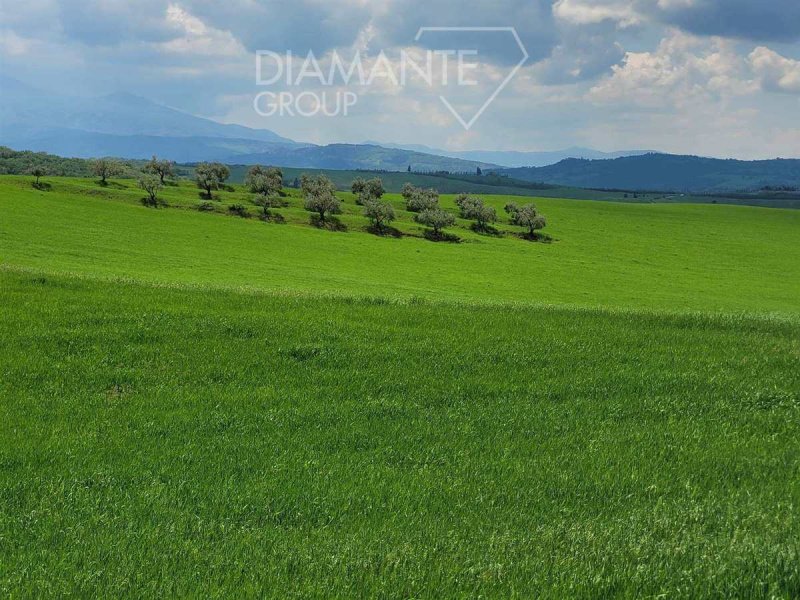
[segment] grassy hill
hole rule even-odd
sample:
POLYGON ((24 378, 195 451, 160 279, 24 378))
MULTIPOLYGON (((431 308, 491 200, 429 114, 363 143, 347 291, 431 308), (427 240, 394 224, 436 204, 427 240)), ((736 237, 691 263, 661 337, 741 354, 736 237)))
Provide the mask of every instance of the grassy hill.
MULTIPOLYGON (((529 243, 512 235, 522 230, 500 222, 497 227, 504 237, 476 234, 463 219, 451 232, 463 239, 461 244, 438 244, 422 240, 423 228, 412 220, 399 195, 388 195, 398 212, 397 229, 407 237, 389 240, 365 233, 367 222, 350 193, 341 193, 344 203, 340 223, 349 230, 339 235, 312 227, 297 190, 289 190, 288 207, 277 210, 288 223, 280 225, 226 215, 229 204, 243 204, 254 218, 260 210, 249 202, 252 196, 237 186, 233 192, 219 191, 215 215, 196 211, 203 200, 198 190, 187 182, 163 189, 162 198, 170 208, 153 210, 141 205, 142 192, 132 180, 119 180, 105 188, 88 179, 50 179, 52 190, 44 192, 33 190, 30 178, 2 177, 5 237, 2 259, 20 266, 161 281, 377 295, 417 296, 488 301, 514 301, 675 310, 789 310, 795 306, 800 284, 800 250, 794 242, 800 220, 800 212, 702 205, 652 205, 582 202, 540 198, 535 201, 550 223, 546 230, 554 243, 529 243), (60 241, 55 247, 50 240, 56 235, 60 241)), ((503 204, 520 198, 507 196, 485 197, 503 215, 503 204)), ((455 212, 453 196, 444 195, 441 204, 455 212)))
MULTIPOLYGON (((372 236, 348 193, 340 232, 316 229, 291 189, 282 225, 227 215, 227 205, 249 202, 241 188, 221 192, 215 212, 199 212, 198 191, 186 183, 164 189, 165 208, 147 209, 130 179, 102 187, 89 180, 49 178, 49 191, 34 190, 29 178, 0 176, 0 515, 0 589, 8 596, 77 596, 487 597, 796 597, 800 591, 799 561, 800 311, 800 212, 717 205, 643 204, 537 199, 553 243, 527 242, 502 223, 499 236, 478 235, 462 220, 451 230, 463 243, 435 243, 424 239, 408 213, 400 212, 399 238, 372 236)), ((487 197, 498 208, 509 198, 487 197)), ((452 195, 441 204, 455 211, 452 195)))

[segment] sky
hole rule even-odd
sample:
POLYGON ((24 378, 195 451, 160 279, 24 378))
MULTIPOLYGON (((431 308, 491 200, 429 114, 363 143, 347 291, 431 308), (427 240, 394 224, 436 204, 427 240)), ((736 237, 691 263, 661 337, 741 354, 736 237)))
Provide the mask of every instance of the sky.
POLYGON ((480 0, 473 2, 434 0, 147 0, 0 0, 0 72, 35 86, 52 95, 101 95, 124 91, 215 120, 268 129, 295 140, 318 143, 380 141, 461 150, 552 150, 581 145, 602 150, 648 150, 737 158, 800 157, 800 0, 480 0), (263 84, 277 67, 276 58, 262 58, 262 86, 256 81, 258 51, 283 58, 291 51, 296 69, 306 63, 303 77, 263 84), (289 109, 324 100, 329 115, 270 114, 270 95, 281 96, 289 109), (337 55, 347 68, 357 55, 371 81, 348 81, 327 75, 337 55), (406 81, 398 81, 404 54, 420 65, 431 55, 432 82, 408 66, 406 81), (341 104, 352 101, 345 116, 341 104))

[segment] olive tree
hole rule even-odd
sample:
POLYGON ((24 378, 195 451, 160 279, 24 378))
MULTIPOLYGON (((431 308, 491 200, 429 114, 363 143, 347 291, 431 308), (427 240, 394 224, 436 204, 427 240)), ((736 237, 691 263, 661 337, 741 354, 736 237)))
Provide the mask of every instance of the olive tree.
POLYGON ((427 210, 433 210, 438 208, 439 197, 438 192, 434 189, 429 189, 415 188, 406 202, 407 210, 414 212, 421 212, 427 210))
POLYGON ((364 205, 369 201, 374 200, 378 200, 386 193, 381 179, 376 177, 368 180, 358 177, 352 182, 351 189, 352 193, 356 196, 356 204, 364 205))
POLYGON ((335 185, 327 176, 323 175, 312 177, 305 174, 301 177, 301 187, 305 200, 304 206, 307 211, 317 213, 320 223, 325 223, 326 216, 341 213, 341 201, 335 196, 336 189, 335 185))
POLYGON ((30 169, 28 173, 35 178, 34 186, 39 188, 40 184, 40 178, 46 175, 46 172, 44 168, 40 166, 37 166, 30 169))
POLYGON ((437 207, 437 208, 423 210, 415 216, 415 220, 419 223, 431 228, 435 237, 440 237, 442 229, 451 226, 455 223, 455 216, 449 212, 437 207))
POLYGON ((359 176, 353 180, 351 186, 351 190, 352 194, 358 198, 364 191, 366 187, 366 180, 359 176))
POLYGON ((123 168, 120 162, 109 158, 101 158, 95 160, 92 164, 92 170, 94 174, 99 177, 101 185, 106 185, 107 182, 107 178, 119 175, 123 172, 123 168))
POLYGON ((269 209, 281 206, 281 200, 273 196, 263 195, 259 194, 253 201, 254 205, 261 207, 262 211, 261 218, 264 220, 269 220, 272 216, 269 209))
POLYGON ((521 206, 514 203, 510 203, 505 206, 505 211, 510 217, 510 222, 515 225, 521 226, 527 228, 529 237, 535 237, 535 231, 542 229, 546 226, 546 218, 539 213, 535 205, 531 203, 521 206))
POLYGON ((465 193, 460 193, 455 199, 455 203, 458 207, 462 218, 471 218, 467 215, 472 211, 476 204, 482 203, 482 201, 478 198, 465 193))
POLYGON ((227 180, 230 175, 230 171, 226 165, 217 162, 211 163, 204 163, 197 164, 195 171, 195 179, 198 188, 205 190, 207 198, 212 199, 212 191, 218 189, 227 180))
POLYGON ((150 161, 144 167, 144 171, 158 176, 162 185, 164 184, 167 177, 173 177, 174 175, 173 167, 174 163, 168 160, 158 160, 157 156, 153 155, 150 161))
POLYGON ((493 207, 485 205, 482 203, 473 206, 469 213, 469 218, 473 219, 477 228, 481 230, 486 230, 489 224, 496 222, 497 218, 496 210, 493 207))
POLYGON ((280 194, 283 187, 283 175, 281 169, 274 167, 263 167, 259 165, 255 165, 249 169, 245 178, 245 185, 250 192, 265 196, 271 196, 280 194))
POLYGON ((382 198, 386 191, 380 178, 376 177, 371 179, 366 182, 365 193, 369 199, 378 200, 382 198))
POLYGON ((139 177, 138 181, 139 187, 145 191, 148 195, 145 203, 150 206, 157 206, 158 202, 157 194, 162 186, 160 179, 157 175, 150 173, 142 173, 139 177))
POLYGON ((494 207, 486 206, 481 198, 476 197, 465 194, 460 194, 455 200, 460 210, 460 215, 464 218, 476 221, 476 227, 481 230, 485 230, 489 224, 494 222, 498 219, 494 207))
POLYGON ((417 188, 409 182, 405 182, 402 188, 401 194, 404 199, 408 202, 408 200, 412 197, 414 193, 417 188))
POLYGON ((363 214, 370 220, 373 225, 379 232, 383 232, 388 224, 395 220, 395 212, 393 206, 387 202, 383 202, 379 200, 367 200, 364 204, 364 209, 363 214))

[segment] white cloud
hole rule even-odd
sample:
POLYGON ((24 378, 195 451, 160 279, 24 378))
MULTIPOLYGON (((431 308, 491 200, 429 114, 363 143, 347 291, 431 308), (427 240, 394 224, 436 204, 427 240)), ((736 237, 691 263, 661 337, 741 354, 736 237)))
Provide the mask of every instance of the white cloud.
POLYGON ((615 22, 621 27, 628 27, 640 24, 642 19, 634 7, 632 2, 623 0, 557 0, 552 8, 554 16, 561 21, 576 25, 588 25, 611 21, 615 22))
POLYGON ((593 87, 587 95, 593 102, 669 109, 688 105, 698 101, 708 101, 753 91, 753 82, 748 79, 747 65, 731 43, 719 38, 704 39, 673 31, 669 37, 663 39, 654 52, 628 52, 622 64, 612 67, 612 74, 593 87))
POLYGON ((748 58, 753 71, 758 78, 762 88, 768 91, 774 91, 788 93, 800 94, 800 61, 790 59, 783 56, 766 47, 760 46, 751 52, 748 58))
POLYGON ((684 9, 691 8, 695 6, 696 2, 695 0, 658 0, 657 4, 660 9, 665 10, 669 10, 684 9))
POLYGON ((0 48, 3 54, 9 56, 21 56, 29 53, 36 41, 18 35, 13 31, 0 31, 0 48))
POLYGON ((194 16, 176 4, 170 4, 166 11, 166 22, 177 31, 182 32, 180 36, 160 44, 161 49, 170 53, 204 56, 217 56, 221 57, 240 56, 248 56, 247 52, 243 45, 228 31, 224 31, 208 26, 200 19, 194 16))

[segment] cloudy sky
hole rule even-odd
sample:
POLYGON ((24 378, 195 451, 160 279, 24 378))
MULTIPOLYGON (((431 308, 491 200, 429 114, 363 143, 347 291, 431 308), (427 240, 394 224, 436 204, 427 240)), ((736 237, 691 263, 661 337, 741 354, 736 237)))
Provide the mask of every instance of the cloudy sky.
POLYGON ((642 149, 741 158, 800 157, 800 0, 482 0, 467 3, 441 0, 144 0, 0 0, 0 71, 56 95, 100 95, 120 91, 131 92, 186 111, 224 121, 271 129, 291 139, 321 143, 374 140, 464 149, 543 150, 579 145, 605 150, 642 149), (419 57, 429 50, 470 50, 474 85, 429 85, 420 79, 395 86, 388 76, 376 78, 369 86, 326 85, 306 79, 297 85, 256 86, 255 52, 264 50, 304 57, 311 50, 325 69, 334 51, 346 58, 361 56, 368 68, 375 66, 382 51, 393 69, 398 66, 401 49, 419 57), (328 92, 329 96, 351 89, 359 98, 346 117, 260 116, 253 107, 254 96, 263 90, 328 92), (432 32, 415 39, 420 27, 515 27, 529 58, 468 131, 440 99, 442 95, 468 121, 524 56, 510 32, 432 32))

